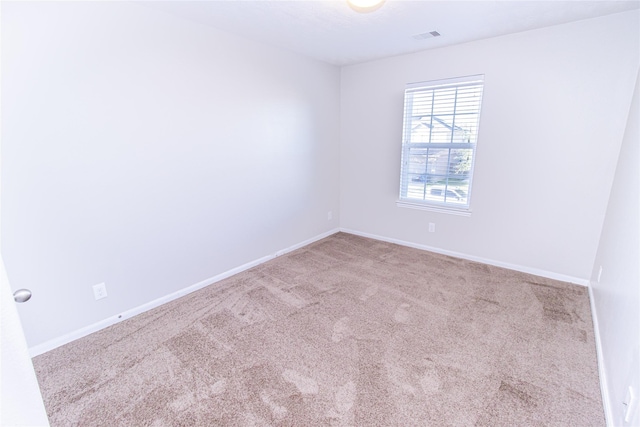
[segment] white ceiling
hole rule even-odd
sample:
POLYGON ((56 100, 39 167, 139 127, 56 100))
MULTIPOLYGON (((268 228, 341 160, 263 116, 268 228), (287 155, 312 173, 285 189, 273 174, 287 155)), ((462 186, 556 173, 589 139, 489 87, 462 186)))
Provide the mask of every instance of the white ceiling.
POLYGON ((358 13, 351 9, 344 0, 288 1, 263 0, 259 1, 197 1, 176 0, 172 1, 149 1, 144 4, 184 18, 283 48, 335 65, 347 65, 400 54, 429 49, 590 18, 639 8, 640 0, 628 1, 437 1, 428 0, 418 1, 389 0, 378 10, 368 13, 358 13), (416 40, 412 36, 436 30, 441 33, 441 37, 416 40))

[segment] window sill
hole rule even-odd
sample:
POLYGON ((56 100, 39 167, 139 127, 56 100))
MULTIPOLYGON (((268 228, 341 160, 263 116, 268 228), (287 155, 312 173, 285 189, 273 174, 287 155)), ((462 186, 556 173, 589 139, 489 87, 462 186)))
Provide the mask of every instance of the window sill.
POLYGON ((399 200, 395 202, 398 207, 430 211, 435 212, 455 215, 468 217, 471 216, 471 210, 467 208, 458 208, 446 206, 442 206, 428 205, 417 202, 412 202, 399 200))

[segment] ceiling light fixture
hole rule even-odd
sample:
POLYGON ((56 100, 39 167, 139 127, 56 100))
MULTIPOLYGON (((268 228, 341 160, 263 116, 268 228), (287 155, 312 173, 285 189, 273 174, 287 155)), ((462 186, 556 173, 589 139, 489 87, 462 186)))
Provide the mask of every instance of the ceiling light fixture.
POLYGON ((362 13, 366 13, 374 11, 378 9, 383 5, 385 0, 347 0, 347 2, 352 9, 358 12, 362 13))

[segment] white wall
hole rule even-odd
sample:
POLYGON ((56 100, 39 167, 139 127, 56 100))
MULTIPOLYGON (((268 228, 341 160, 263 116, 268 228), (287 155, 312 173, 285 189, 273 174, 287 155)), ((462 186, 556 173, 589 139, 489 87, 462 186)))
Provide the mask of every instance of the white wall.
POLYGON ((341 227, 352 230, 461 254, 552 276, 587 283, 591 273, 639 63, 638 12, 634 11, 537 30, 391 58, 342 68, 341 85, 341 227), (485 85, 471 205, 472 217, 463 217, 396 207, 399 186, 404 84, 411 82, 425 81, 484 73, 485 85), (436 233, 428 233, 428 222, 436 222, 436 233))
POLYGON ((35 296, 19 308, 28 343, 31 347, 130 309, 337 227, 339 211, 339 69, 127 2, 4 2, 2 6, 2 253, 13 288, 29 287, 35 296), (94 302, 91 285, 105 281, 109 298, 94 302), (326 221, 329 210, 334 212, 334 221, 326 221))
MULTIPOLYGON (((640 395, 640 209, 639 201, 640 185, 640 74, 636 85, 631 108, 614 179, 591 280, 593 300, 602 350, 601 371, 605 372, 607 392, 611 411, 611 425, 622 426, 625 409, 623 403, 628 386, 633 386, 637 395, 640 395), (599 267, 602 267, 602 273, 598 282, 599 267)), ((640 426, 640 408, 636 404, 635 419, 629 425, 640 426)))

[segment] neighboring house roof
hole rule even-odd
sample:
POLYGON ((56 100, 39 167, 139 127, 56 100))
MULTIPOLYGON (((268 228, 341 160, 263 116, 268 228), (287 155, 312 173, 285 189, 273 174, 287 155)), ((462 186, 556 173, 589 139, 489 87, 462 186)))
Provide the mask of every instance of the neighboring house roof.
POLYGON ((426 127, 430 129, 438 124, 445 127, 450 130, 465 132, 465 129, 458 126, 453 126, 449 124, 443 120, 435 116, 427 116, 421 118, 419 123, 412 128, 412 131, 420 127, 426 127))

